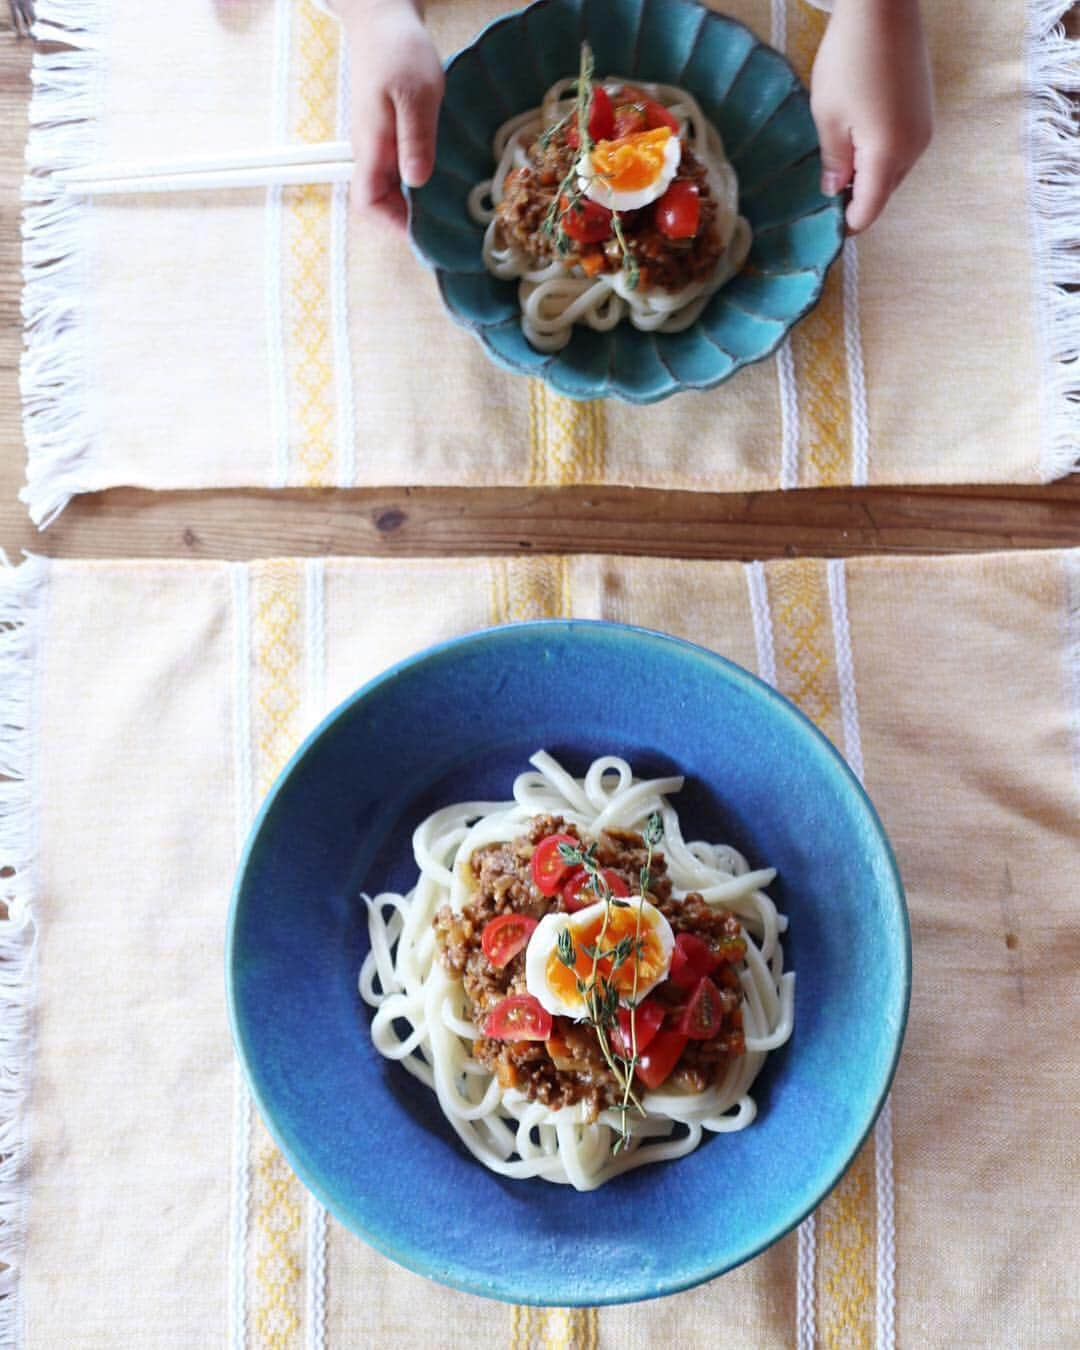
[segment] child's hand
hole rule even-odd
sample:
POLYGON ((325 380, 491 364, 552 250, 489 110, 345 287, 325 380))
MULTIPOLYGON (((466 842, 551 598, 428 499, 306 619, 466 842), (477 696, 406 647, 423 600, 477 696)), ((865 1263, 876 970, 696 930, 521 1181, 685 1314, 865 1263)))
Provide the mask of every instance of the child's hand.
POLYGON ((837 0, 814 64, 811 85, 811 108, 822 146, 822 192, 833 196, 855 180, 846 216, 848 230, 854 234, 867 229, 880 214, 890 196, 929 143, 932 129, 932 97, 929 65, 917 0, 837 0))
POLYGON ((437 120, 444 87, 443 71, 416 4, 409 0, 339 0, 336 7, 345 25, 350 54, 352 143, 356 164, 350 197, 357 210, 376 213, 402 228, 406 222, 406 208, 400 185, 421 186, 430 177, 434 164, 437 120))

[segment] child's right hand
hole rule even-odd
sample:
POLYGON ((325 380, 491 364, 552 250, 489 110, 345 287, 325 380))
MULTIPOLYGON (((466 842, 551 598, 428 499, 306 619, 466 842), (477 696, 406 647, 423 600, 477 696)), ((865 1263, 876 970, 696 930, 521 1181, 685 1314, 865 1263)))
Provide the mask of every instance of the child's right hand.
POLYGON ((410 0, 337 0, 336 8, 345 25, 350 54, 352 143, 356 166, 350 197, 356 210, 377 214, 400 228, 405 226, 407 212, 401 186, 420 187, 430 176, 434 166, 436 129, 444 85, 444 73, 417 6, 410 0))

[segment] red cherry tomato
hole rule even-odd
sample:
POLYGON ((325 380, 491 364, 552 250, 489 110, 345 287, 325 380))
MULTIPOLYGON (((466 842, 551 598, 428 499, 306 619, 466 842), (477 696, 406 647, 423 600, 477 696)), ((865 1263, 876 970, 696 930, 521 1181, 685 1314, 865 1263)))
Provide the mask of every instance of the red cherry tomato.
POLYGON ((682 932, 676 937, 676 942, 688 959, 692 971, 698 978, 710 975, 721 963, 721 955, 704 940, 695 934, 688 932, 682 932))
MULTIPOLYGON (((562 891, 565 908, 572 913, 596 902, 599 898, 589 885, 589 874, 584 868, 580 868, 571 875, 564 885, 562 891)), ((622 877, 611 869, 603 869, 602 874, 613 896, 624 897, 629 896, 629 889, 622 877)))
POLYGON ((647 100, 644 108, 647 129, 656 129, 663 126, 667 127, 677 136, 681 129, 678 119, 664 105, 652 100, 647 100))
POLYGON ((656 1089, 671 1075, 689 1039, 679 1031, 667 1029, 657 1033, 645 1053, 640 1056, 635 1072, 648 1089, 656 1089))
POLYGON ((561 221, 563 230, 570 239, 580 243, 595 243, 607 240, 612 235, 611 211, 597 203, 585 198, 580 198, 571 205, 565 196, 560 199, 561 221))
MULTIPOLYGON (((594 141, 611 139, 614 131, 614 114, 611 99, 604 87, 597 84, 592 87, 592 99, 588 124, 589 136, 594 141)), ((580 144, 577 123, 571 122, 567 128, 565 138, 568 145, 575 148, 580 144)))
POLYGON ((552 1034, 553 1018, 531 994, 509 996, 502 1000, 487 1014, 482 1025, 482 1034, 487 1038, 509 1041, 522 1041, 545 1040, 552 1034))
POLYGON ((678 1024, 678 1031, 691 1039, 705 1040, 716 1036, 722 1028, 723 1014, 720 994, 713 982, 706 976, 699 980, 689 1003, 678 1024))
POLYGON ((611 1031, 612 1044, 618 1054, 625 1059, 631 1058, 634 1045, 632 1019, 636 1026, 636 1048, 639 1056, 653 1042, 664 1020, 665 1008, 653 999, 646 999, 633 1010, 623 1007, 618 1008, 618 1026, 611 1031))
POLYGON ((676 937, 668 978, 678 987, 685 990, 693 989, 698 980, 713 973, 721 964, 722 957, 696 934, 681 931, 676 937))
POLYGON ((673 181, 655 206, 655 221, 658 229, 669 238, 676 239, 692 238, 696 235, 700 222, 700 199, 698 185, 690 180, 681 179, 673 181))
POLYGON ((508 913, 495 918, 484 926, 481 936, 482 948, 487 959, 497 968, 504 968, 514 956, 524 949, 538 924, 537 919, 514 913, 508 913))
POLYGON ((572 868, 572 864, 566 863, 559 852, 559 847, 564 844, 576 849, 580 847, 580 841, 569 834, 555 834, 544 838, 536 846, 531 859, 531 868, 533 880, 541 893, 547 896, 555 895, 572 868))
POLYGON ((613 139, 619 139, 648 129, 646 114, 643 105, 625 104, 615 109, 613 123, 613 139))

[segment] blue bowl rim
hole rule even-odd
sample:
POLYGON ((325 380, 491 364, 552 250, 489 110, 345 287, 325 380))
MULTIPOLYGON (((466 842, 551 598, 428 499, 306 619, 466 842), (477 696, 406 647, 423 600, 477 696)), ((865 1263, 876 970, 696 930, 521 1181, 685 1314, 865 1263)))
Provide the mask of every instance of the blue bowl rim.
MULTIPOLYGON (((733 366, 714 379, 689 385, 675 377, 663 356, 655 333, 649 334, 671 383, 658 391, 648 394, 611 386, 611 356, 603 386, 590 394, 564 387, 551 377, 561 352, 550 353, 538 366, 526 365, 496 350, 486 336, 488 329, 521 322, 518 315, 494 324, 483 324, 464 315, 446 300, 444 276, 457 274, 434 263, 418 244, 413 227, 416 194, 424 189, 404 187, 407 210, 407 233, 411 249, 422 264, 434 273, 444 307, 455 322, 477 338, 494 364, 502 369, 544 380, 562 395, 576 401, 591 401, 612 397, 640 407, 660 402, 678 392, 707 392, 718 387, 742 369, 768 359, 778 350, 793 328, 819 303, 828 273, 842 251, 846 237, 842 197, 831 198, 812 215, 828 211, 836 214, 837 235, 832 253, 821 263, 800 271, 813 271, 818 282, 800 309, 785 324, 775 342, 752 357, 733 357, 733 366)), ((739 19, 709 8, 702 0, 680 0, 702 12, 701 26, 715 20, 748 33, 755 45, 745 59, 759 46, 775 54, 790 69, 796 88, 808 93, 787 55, 768 44, 739 19)), ((557 0, 532 0, 527 5, 491 20, 465 45, 457 50, 443 63, 446 74, 486 38, 488 34, 502 26, 518 22, 526 12, 547 8, 557 0)), ((641 0, 635 43, 637 49, 642 20, 651 0, 641 0)), ((766 233, 777 226, 753 233, 766 233)))
POLYGON ((706 1265, 659 1282, 628 1300, 620 1296, 561 1299, 565 1306, 603 1306, 607 1304, 644 1301, 683 1292, 729 1272, 762 1253, 794 1229, 819 1206, 845 1176, 872 1131, 891 1090, 905 1038, 912 988, 912 948, 910 918, 905 891, 891 843, 868 793, 836 747, 797 706, 756 675, 707 647, 646 627, 609 620, 563 619, 531 620, 482 628, 432 645, 396 663, 368 681, 332 709, 305 738, 275 780, 254 818, 238 864, 230 899, 224 956, 227 1006, 233 1044, 255 1104, 267 1130, 302 1183, 346 1229, 396 1263, 439 1284, 497 1301, 546 1307, 552 1300, 509 1285, 496 1291, 480 1284, 466 1267, 438 1268, 414 1246, 405 1252, 374 1236, 344 1212, 329 1183, 297 1160, 257 1082, 237 1007, 234 981, 236 924, 249 863, 265 822, 287 782, 335 723, 378 689, 424 663, 462 647, 521 630, 570 632, 599 629, 618 632, 621 636, 671 646, 721 667, 725 676, 773 705, 777 711, 818 741, 867 814, 888 867, 903 934, 902 1006, 895 1021, 895 1040, 890 1065, 864 1129, 841 1168, 809 1206, 735 1261, 717 1266, 706 1265))

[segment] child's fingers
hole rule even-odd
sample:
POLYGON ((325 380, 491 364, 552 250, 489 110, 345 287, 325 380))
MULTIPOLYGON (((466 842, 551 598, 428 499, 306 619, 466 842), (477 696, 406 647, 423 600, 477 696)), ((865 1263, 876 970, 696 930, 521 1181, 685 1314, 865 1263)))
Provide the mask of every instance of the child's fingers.
POLYGON ((380 199, 370 204, 370 211, 397 229, 404 230, 407 224, 407 207, 403 196, 399 188, 395 187, 380 199))
POLYGON ((858 234, 868 228, 877 218, 884 208, 900 177, 893 163, 887 156, 870 152, 859 156, 851 199, 846 212, 847 230, 852 234, 858 234))
POLYGON ((357 152, 357 163, 350 190, 352 205, 360 212, 371 211, 396 224, 404 224, 406 213, 398 179, 394 113, 391 103, 387 100, 357 110, 355 121, 362 133, 353 137, 357 152))
POLYGON ((822 164, 821 190, 824 195, 832 196, 844 190, 851 181, 854 167, 854 149, 848 128, 842 123, 823 120, 818 124, 822 164))
POLYGON ((394 91, 393 98, 397 119, 397 157, 401 180, 410 187, 419 187, 429 179, 434 168, 437 121, 443 90, 442 72, 428 78, 420 78, 394 91))

